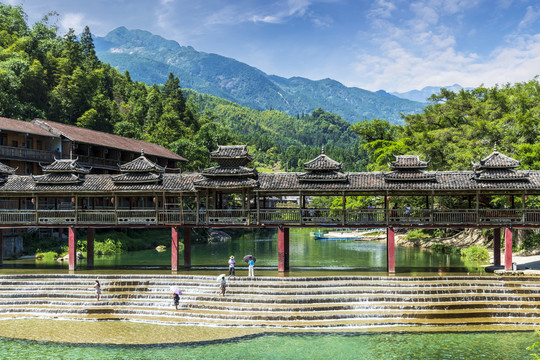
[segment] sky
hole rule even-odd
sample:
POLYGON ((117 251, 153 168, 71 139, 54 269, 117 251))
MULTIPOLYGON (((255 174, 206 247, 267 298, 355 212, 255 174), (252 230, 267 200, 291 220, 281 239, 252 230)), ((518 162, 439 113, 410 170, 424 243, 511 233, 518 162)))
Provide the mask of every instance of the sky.
POLYGON ((490 86, 527 81, 540 73, 540 1, 536 0, 238 0, 0 0, 11 5, 22 5, 30 23, 38 21, 51 10, 59 14, 56 20, 61 35, 71 27, 80 33, 87 24, 95 36, 103 36, 120 25, 132 29, 142 29, 200 51, 231 57, 258 68, 266 73, 286 77, 300 76, 314 80, 332 78, 348 86, 353 86, 373 91, 380 90, 403 92, 428 86, 449 86, 457 83, 463 87, 490 86))

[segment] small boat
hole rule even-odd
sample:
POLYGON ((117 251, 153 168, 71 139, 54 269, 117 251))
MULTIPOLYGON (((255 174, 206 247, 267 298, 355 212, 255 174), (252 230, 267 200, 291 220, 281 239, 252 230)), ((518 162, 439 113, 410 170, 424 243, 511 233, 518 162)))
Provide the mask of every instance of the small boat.
POLYGON ((354 231, 331 231, 327 233, 322 233, 319 229, 319 232, 313 234, 315 240, 356 240, 364 238, 363 234, 366 232, 354 231))

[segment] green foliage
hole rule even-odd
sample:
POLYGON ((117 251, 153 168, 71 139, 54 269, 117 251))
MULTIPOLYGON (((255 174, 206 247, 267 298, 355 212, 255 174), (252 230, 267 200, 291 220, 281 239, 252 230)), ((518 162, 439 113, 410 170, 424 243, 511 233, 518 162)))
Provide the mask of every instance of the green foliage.
MULTIPOLYGON (((162 87, 155 84, 151 86, 133 80, 127 70, 124 74, 97 59, 93 37, 87 26, 79 37, 72 29, 62 36, 57 36, 57 27, 49 25, 47 17, 30 28, 25 21, 25 15, 21 8, 0 4, 0 16, 2 20, 0 27, 0 116, 22 119, 42 118, 155 143, 189 159, 186 170, 194 170, 211 166, 208 153, 215 150, 218 144, 249 144, 256 162, 268 168, 279 167, 290 170, 302 170, 302 165, 320 154, 320 146, 326 146, 326 153, 343 164, 344 170, 362 170, 365 166, 363 152, 357 148, 357 136, 349 128, 350 124, 339 116, 317 108, 312 114, 293 117, 275 110, 259 111, 242 107, 224 100, 181 89, 179 77, 168 71, 162 87)), ((151 50, 157 53, 171 44, 164 43, 151 50)), ((135 42, 145 41, 147 33, 141 32, 142 38, 135 42)), ((182 79, 189 84, 191 78, 182 79)), ((122 36, 122 30, 117 35, 122 36)))
POLYGON ((439 252, 439 253, 455 255, 461 254, 461 249, 451 245, 447 245, 439 243, 435 244, 433 244, 430 249, 435 252, 439 252))
POLYGON ((489 252, 486 248, 479 246, 471 246, 469 247, 461 250, 461 256, 472 262, 480 263, 489 261, 489 252))
POLYGON ((385 169, 385 163, 392 160, 392 155, 409 154, 417 154, 430 161, 430 170, 468 170, 472 161, 476 162, 493 151, 493 146, 497 143, 498 150, 506 154, 522 161, 522 169, 540 169, 540 148, 538 144, 540 137, 540 84, 537 77, 527 82, 490 88, 481 87, 470 90, 462 90, 456 93, 442 88, 441 93, 430 98, 431 104, 420 114, 404 115, 405 127, 396 127, 379 120, 358 124, 352 129, 360 135, 362 145, 368 152, 371 170, 385 169))
POLYGON ((53 251, 48 251, 50 252, 40 252, 35 255, 37 260, 53 260, 59 257, 58 253, 53 251))
POLYGON ((383 93, 376 93, 353 87, 347 87, 334 80, 328 79, 314 81, 298 77, 287 79, 281 77, 268 75, 257 69, 235 60, 214 54, 199 52, 188 46, 181 46, 173 41, 169 41, 145 31, 137 30, 128 30, 122 27, 112 31, 104 38, 97 41, 99 59, 123 70, 128 69, 136 78, 147 83, 164 83, 171 70, 181 78, 184 86, 203 93, 223 98, 253 109, 264 110, 273 109, 294 116, 309 113, 320 107, 337 114, 352 123, 367 118, 384 118, 394 122, 402 122, 400 113, 415 113, 421 111, 423 104, 399 98, 383 93), (111 51, 111 47, 124 49, 121 53, 111 51))
POLYGON ((430 236, 432 235, 427 234, 421 229, 414 229, 408 231, 406 237, 407 240, 426 240, 432 237, 430 236))
MULTIPOLYGON (((532 345, 528 347, 527 346, 527 350, 536 351, 540 348, 540 341, 539 341, 537 342, 536 342, 532 345)), ((540 360, 540 354, 536 352, 530 354, 533 360, 540 360)), ((535 331, 536 336, 540 336, 540 331, 538 330, 535 331)))
POLYGON ((122 252, 122 244, 121 240, 108 238, 103 241, 97 241, 94 243, 95 249, 94 247, 95 254, 100 255, 109 255, 118 254, 122 252))

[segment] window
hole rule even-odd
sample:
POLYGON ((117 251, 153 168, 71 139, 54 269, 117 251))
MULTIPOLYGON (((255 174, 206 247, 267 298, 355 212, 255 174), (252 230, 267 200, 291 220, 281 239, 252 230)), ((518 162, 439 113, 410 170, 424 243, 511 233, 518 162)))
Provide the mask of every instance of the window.
POLYGON ((33 149, 33 138, 31 137, 27 137, 26 140, 26 144, 25 144, 27 149, 33 149))
POLYGON ((7 134, 3 133, 2 133, 0 137, 0 145, 2 146, 6 146, 8 145, 8 141, 7 134))
POLYGON ((39 150, 43 150, 42 147, 42 141, 40 140, 36 140, 36 149, 39 150))
POLYGON ((18 141, 16 140, 12 140, 12 147, 18 147, 18 141))

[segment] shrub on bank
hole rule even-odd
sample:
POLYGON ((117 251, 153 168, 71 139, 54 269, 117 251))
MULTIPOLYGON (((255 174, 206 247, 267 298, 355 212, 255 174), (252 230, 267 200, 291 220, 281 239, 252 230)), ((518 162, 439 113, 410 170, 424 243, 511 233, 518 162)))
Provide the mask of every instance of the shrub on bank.
POLYGON ((461 250, 461 256, 470 261, 477 262, 475 263, 485 262, 489 261, 489 253, 487 249, 483 247, 479 246, 471 246, 469 247, 461 250))
POLYGON ((433 244, 430 249, 433 251, 445 254, 450 254, 457 255, 461 253, 459 248, 451 245, 447 245, 438 243, 439 244, 433 244))

